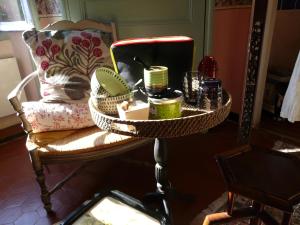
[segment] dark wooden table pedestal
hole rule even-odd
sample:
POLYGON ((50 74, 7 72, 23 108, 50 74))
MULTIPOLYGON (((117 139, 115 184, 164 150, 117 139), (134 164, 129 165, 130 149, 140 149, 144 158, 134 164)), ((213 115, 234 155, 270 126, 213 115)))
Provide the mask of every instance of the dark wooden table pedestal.
POLYGON ((156 188, 156 192, 151 193, 147 193, 142 201, 146 204, 158 204, 159 206, 160 212, 164 214, 167 219, 167 224, 173 224, 173 221, 170 207, 169 206, 168 200, 170 196, 171 188, 170 182, 169 182, 168 178, 167 169, 168 151, 167 146, 166 139, 160 138, 155 138, 154 149, 154 158, 156 163, 155 168, 156 188))
POLYGON ((155 177, 157 182, 156 186, 157 190, 157 192, 163 196, 162 201, 165 214, 171 218, 171 213, 168 204, 167 200, 170 188, 170 185, 167 174, 167 159, 168 155, 167 148, 166 140, 164 139, 160 139, 156 138, 155 140, 154 149, 154 158, 156 162, 155 169, 155 177))
POLYGON ((160 211, 164 216, 167 220, 167 224, 173 224, 173 220, 171 210, 169 206, 169 200, 174 200, 185 203, 191 203, 195 200, 195 196, 191 195, 192 194, 181 193, 176 190, 172 186, 168 178, 168 172, 167 168, 168 154, 167 142, 165 138, 156 138, 154 145, 154 158, 156 163, 155 168, 156 188, 156 192, 151 193, 147 193, 142 201, 146 204, 144 205, 153 204, 158 204, 160 211))

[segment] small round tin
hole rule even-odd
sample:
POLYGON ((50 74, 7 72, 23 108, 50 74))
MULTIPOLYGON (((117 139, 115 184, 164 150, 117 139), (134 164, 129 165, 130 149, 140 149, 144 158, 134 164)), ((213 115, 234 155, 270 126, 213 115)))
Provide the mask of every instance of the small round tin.
POLYGON ((181 91, 176 90, 174 91, 168 91, 167 97, 163 98, 153 98, 149 97, 148 99, 150 108, 149 114, 149 118, 152 119, 168 119, 177 118, 181 117, 181 107, 183 99, 181 91))
POLYGON ((149 96, 161 95, 165 93, 167 89, 168 85, 168 68, 163 66, 151 66, 149 70, 145 69, 144 70, 144 82, 146 91, 149 96))

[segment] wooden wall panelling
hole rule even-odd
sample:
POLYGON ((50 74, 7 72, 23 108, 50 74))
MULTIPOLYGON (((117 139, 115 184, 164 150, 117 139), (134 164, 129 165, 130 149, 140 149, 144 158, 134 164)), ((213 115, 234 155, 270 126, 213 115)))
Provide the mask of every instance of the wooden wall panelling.
POLYGON ((213 1, 205 0, 206 1, 190 0, 154 0, 152 1, 142 0, 70 0, 63 0, 66 18, 75 21, 88 18, 91 19, 106 21, 112 21, 116 22, 119 39, 139 37, 154 36, 179 35, 186 35, 195 39, 195 54, 194 65, 197 65, 204 54, 204 48, 206 53, 210 53, 210 44, 211 30, 210 25, 213 7, 213 1))

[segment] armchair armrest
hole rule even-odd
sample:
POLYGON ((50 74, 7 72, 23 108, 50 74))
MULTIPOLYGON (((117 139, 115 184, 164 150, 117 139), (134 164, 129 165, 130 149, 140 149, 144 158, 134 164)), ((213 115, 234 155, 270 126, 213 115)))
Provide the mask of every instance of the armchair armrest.
POLYGON ((21 119, 23 128, 27 133, 31 133, 32 132, 32 128, 30 124, 26 118, 25 117, 20 100, 20 96, 22 91, 23 91, 25 86, 38 75, 38 71, 34 71, 34 72, 25 77, 9 94, 8 97, 7 97, 14 109, 17 113, 17 116, 21 119))

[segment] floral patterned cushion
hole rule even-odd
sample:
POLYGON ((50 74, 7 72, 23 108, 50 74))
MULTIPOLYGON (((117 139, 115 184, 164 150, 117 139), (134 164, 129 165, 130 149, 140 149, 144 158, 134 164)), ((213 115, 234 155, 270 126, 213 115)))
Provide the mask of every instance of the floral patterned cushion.
POLYGON ((77 30, 43 31, 31 30, 23 33, 23 38, 29 47, 39 72, 40 88, 41 95, 44 102, 87 102, 90 90, 90 79, 91 75, 96 68, 102 66, 112 66, 109 50, 112 40, 112 35, 98 30, 77 30))
POLYGON ((94 126, 94 122, 92 120, 89 109, 88 104, 84 103, 45 103, 41 101, 37 101, 35 102, 23 102, 22 105, 26 118, 31 125, 34 133, 49 131, 60 130, 66 130, 77 129, 87 127, 94 126))

